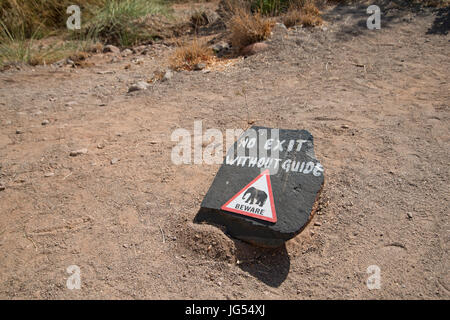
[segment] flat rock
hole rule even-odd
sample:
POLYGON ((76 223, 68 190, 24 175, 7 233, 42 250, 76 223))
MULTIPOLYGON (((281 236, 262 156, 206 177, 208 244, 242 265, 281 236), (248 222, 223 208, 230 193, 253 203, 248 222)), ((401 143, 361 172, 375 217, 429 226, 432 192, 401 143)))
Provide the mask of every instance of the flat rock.
POLYGON ((295 236, 306 226, 317 208, 317 203, 324 181, 324 170, 314 153, 313 137, 308 131, 276 129, 255 126, 245 132, 228 152, 226 157, 202 203, 199 211, 194 221, 198 223, 204 222, 224 228, 230 236, 263 247, 277 247, 295 236))

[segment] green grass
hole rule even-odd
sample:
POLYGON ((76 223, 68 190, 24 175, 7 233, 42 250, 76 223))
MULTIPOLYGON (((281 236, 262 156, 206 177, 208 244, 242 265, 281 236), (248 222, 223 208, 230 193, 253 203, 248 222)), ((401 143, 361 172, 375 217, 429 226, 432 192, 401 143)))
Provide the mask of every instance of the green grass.
POLYGON ((0 67, 10 63, 44 64, 53 62, 85 49, 95 42, 101 42, 126 47, 143 42, 153 37, 152 30, 145 25, 145 17, 151 14, 169 15, 169 7, 165 0, 0 0, 0 67), (69 31, 66 27, 66 22, 69 16, 66 12, 67 7, 73 4, 80 5, 82 16, 82 30, 69 31), (58 40, 51 42, 47 41, 49 36, 53 36, 58 40), (66 41, 59 41, 65 37, 66 41))
POLYGON ((145 27, 144 17, 153 14, 157 14, 168 15, 168 7, 163 1, 157 0, 150 1, 148 0, 108 0, 103 7, 98 10, 95 15, 88 24, 87 33, 93 38, 106 42, 124 47, 134 45, 140 42, 144 41, 153 37, 152 32, 145 27))
MULTIPOLYGON (((51 41, 45 45, 38 40, 36 35, 32 35, 29 37, 25 37, 25 30, 21 33, 17 32, 13 34, 9 32, 5 25, 0 22, 1 31, 0 36, 1 41, 0 44, 0 69, 3 69, 6 65, 16 63, 24 63, 32 65, 47 64, 53 63, 77 52, 84 51, 88 49, 92 45, 92 41, 51 41)), ((40 31, 36 30, 36 34, 40 31)))

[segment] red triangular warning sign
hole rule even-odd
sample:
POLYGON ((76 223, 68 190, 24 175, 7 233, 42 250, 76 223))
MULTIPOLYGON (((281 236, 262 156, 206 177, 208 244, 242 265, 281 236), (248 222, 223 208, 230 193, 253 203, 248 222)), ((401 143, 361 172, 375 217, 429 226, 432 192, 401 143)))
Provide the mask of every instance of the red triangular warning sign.
POLYGON ((275 223, 277 219, 273 196, 270 178, 269 170, 266 170, 252 181, 240 191, 221 207, 222 210, 232 212, 275 223))

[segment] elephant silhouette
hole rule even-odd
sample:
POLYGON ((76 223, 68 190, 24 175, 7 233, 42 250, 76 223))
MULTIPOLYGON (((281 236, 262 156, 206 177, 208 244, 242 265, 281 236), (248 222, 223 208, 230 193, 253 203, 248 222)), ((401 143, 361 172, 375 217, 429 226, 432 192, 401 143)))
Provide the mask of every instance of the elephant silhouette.
POLYGON ((249 195, 245 203, 253 204, 255 203, 261 207, 264 205, 267 199, 267 194, 263 191, 252 187, 245 191, 245 192, 242 197, 244 200, 246 196, 249 195))

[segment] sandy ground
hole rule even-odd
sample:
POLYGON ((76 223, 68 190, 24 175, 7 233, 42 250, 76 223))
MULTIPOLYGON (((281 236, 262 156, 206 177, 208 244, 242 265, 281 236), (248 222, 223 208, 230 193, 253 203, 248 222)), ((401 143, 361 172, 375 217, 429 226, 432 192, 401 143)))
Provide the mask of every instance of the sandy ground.
POLYGON ((153 46, 148 54, 114 58, 112 54, 99 54, 90 59, 95 66, 88 68, 38 67, 0 73, 0 180, 6 188, 0 192, 0 298, 63 299, 179 299, 183 298, 216 299, 327 299, 450 298, 449 257, 449 102, 450 38, 442 28, 442 19, 448 19, 448 12, 428 9, 416 12, 392 10, 382 21, 382 30, 369 31, 365 26, 365 8, 340 8, 326 12, 324 28, 292 29, 284 39, 272 42, 269 51, 244 59, 233 60, 229 66, 208 72, 178 72, 170 81, 153 83, 148 90, 127 94, 128 86, 137 81, 150 79, 155 71, 163 69, 172 48, 160 44, 153 46), (219 165, 174 165, 171 161, 172 147, 171 134, 177 127, 193 131, 194 121, 202 121, 203 129, 216 128, 222 130, 248 127, 247 111, 255 125, 293 129, 307 129, 314 135, 316 156, 324 164, 326 180, 319 213, 301 234, 276 250, 260 249, 230 238, 216 227, 192 223, 219 165), (69 290, 66 286, 69 265, 78 265, 81 271, 81 290, 69 290), (366 283, 369 265, 377 265, 381 272, 381 289, 368 291, 366 283), (70 157, 70 151, 87 147, 88 154, 70 157))

